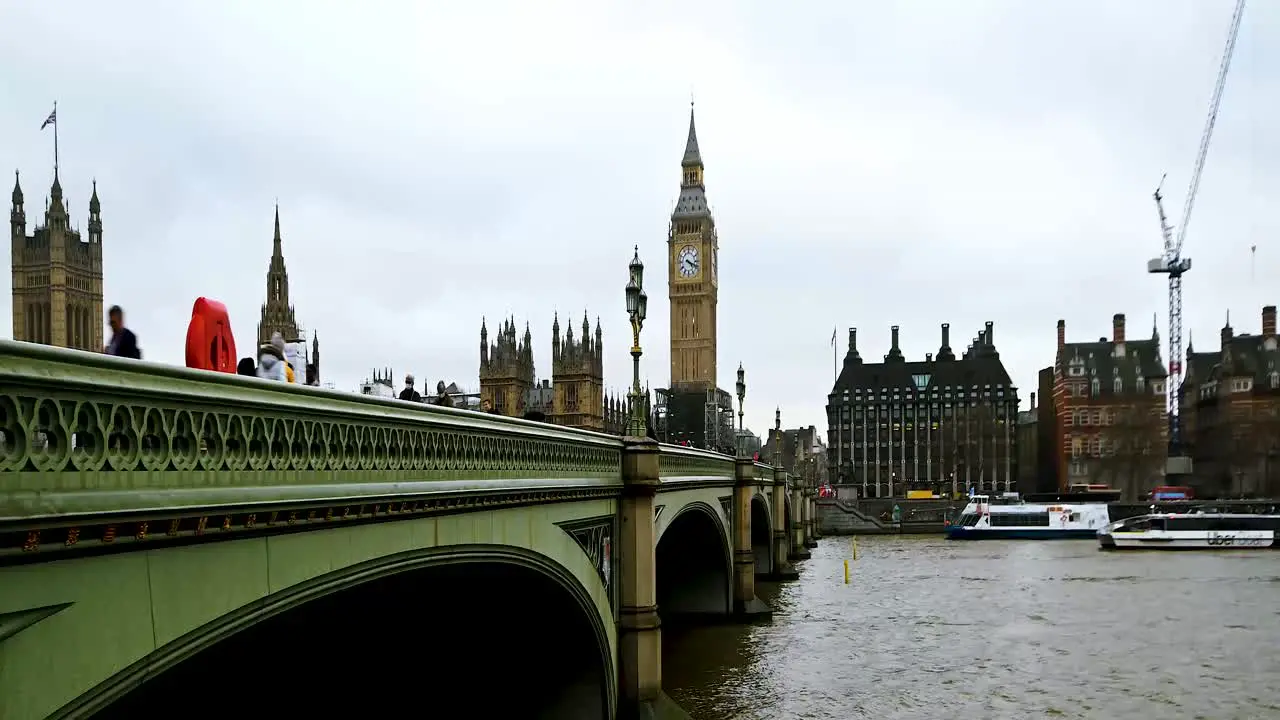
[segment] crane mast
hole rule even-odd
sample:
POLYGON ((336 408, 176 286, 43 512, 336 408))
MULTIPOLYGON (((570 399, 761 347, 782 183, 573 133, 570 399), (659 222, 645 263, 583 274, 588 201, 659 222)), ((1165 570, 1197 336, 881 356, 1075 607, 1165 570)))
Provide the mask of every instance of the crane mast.
POLYGON ((1148 273, 1168 274, 1169 348, 1169 372, 1166 384, 1166 400, 1168 409, 1170 457, 1182 454, 1182 440, 1179 419, 1179 403, 1183 372, 1182 305, 1182 277, 1191 267, 1191 259, 1182 257, 1182 249, 1204 167, 1236 42, 1246 0, 1237 0, 1229 28, 1226 43, 1209 106, 1209 111, 1201 138, 1188 190, 1185 198, 1181 220, 1176 233, 1168 223, 1164 209, 1161 191, 1163 177, 1153 196, 1157 206, 1163 241, 1163 255, 1148 262, 1148 273))

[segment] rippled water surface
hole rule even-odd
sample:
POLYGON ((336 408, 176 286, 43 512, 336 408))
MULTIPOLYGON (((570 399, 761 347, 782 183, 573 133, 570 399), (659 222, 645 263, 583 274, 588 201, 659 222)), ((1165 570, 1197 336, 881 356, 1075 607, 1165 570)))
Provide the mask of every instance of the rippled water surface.
POLYGON ((776 609, 773 623, 753 626, 721 626, 665 634, 664 682, 669 694, 698 720, 901 718, 905 719, 1098 718, 1142 720, 1280 718, 1280 552, 1102 553, 1094 541, 1009 541, 949 542, 940 538, 863 537, 858 540, 859 559, 851 563, 851 583, 843 585, 843 561, 852 555, 850 538, 824 538, 810 560, 799 563, 799 582, 759 588, 759 594, 776 609))

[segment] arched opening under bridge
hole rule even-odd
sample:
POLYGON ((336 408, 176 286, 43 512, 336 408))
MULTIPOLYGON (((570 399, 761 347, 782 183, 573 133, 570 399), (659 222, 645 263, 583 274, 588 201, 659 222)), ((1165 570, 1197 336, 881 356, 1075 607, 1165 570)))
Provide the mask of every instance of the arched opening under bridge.
POLYGON ((389 717, 414 714, 468 717, 610 718, 613 669, 602 621, 582 586, 558 565, 512 553, 496 554, 480 551, 414 564, 345 586, 340 579, 331 590, 292 604, 287 597, 262 603, 256 622, 251 611, 242 611, 242 629, 226 637, 210 639, 190 655, 152 675, 133 676, 109 690, 111 702, 96 718, 137 718, 168 708, 202 716, 246 715, 389 717), (137 685, 118 695, 120 685, 137 685))
POLYGON ((766 503, 762 498, 756 496, 751 499, 751 540, 755 561, 755 573, 758 578, 769 575, 773 571, 772 554, 772 525, 766 503))
POLYGON ((724 525, 716 511, 703 503, 694 503, 685 507, 669 523, 656 546, 656 588, 658 611, 664 622, 684 620, 724 618, 731 612, 730 557, 724 525))

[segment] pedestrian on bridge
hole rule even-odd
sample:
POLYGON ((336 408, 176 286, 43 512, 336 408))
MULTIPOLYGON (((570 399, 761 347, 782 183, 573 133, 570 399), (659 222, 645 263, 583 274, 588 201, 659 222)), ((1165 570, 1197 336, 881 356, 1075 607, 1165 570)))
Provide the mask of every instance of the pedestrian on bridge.
POLYGON ((399 395, 399 399, 418 403, 422 402, 422 396, 418 393, 414 387, 415 381, 414 375, 410 374, 406 374, 405 379, 405 386, 399 395))
POLYGON ((289 371, 285 356, 285 351, 283 338, 280 333, 276 332, 272 334, 270 343, 263 345, 259 350, 259 358, 257 372, 257 377, 282 382, 289 382, 289 371))
POLYGON ((109 355, 141 360, 141 353, 138 347, 136 335, 125 326, 123 310, 119 305, 113 305, 108 312, 108 319, 112 334, 109 344, 104 348, 104 352, 109 355))
POLYGON ((454 405, 453 401, 443 381, 439 381, 437 385, 437 395, 435 404, 439 406, 449 407, 453 407, 454 405))

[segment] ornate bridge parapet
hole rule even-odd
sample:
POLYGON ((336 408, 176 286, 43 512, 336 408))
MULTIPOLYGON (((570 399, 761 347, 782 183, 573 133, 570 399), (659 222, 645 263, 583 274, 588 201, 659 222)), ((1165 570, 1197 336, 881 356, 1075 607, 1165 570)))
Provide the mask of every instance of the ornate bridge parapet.
POLYGON ((616 438, 483 414, 131 360, 24 343, 0 342, 0 556, 74 552, 93 546, 165 542, 213 531, 235 533, 267 526, 358 521, 391 514, 410 516, 561 500, 616 496, 621 484, 621 442, 616 438))
MULTIPOLYGON (((659 581, 662 538, 677 541, 677 518, 700 522, 719 567, 724 611, 745 619, 769 616, 755 594, 756 575, 787 576, 793 510, 785 473, 750 460, 505 417, 0 340, 0 664, 15 670, 0 674, 0 696, 21 704, 23 716, 81 717, 107 706, 169 664, 230 636, 260 622, 250 609, 284 607, 301 589, 324 586, 326 594, 352 591, 364 566, 424 568, 443 557, 520 558, 577 587, 572 593, 599 631, 604 696, 618 709, 661 699, 659 581), (94 629, 113 622, 112 587, 138 600, 130 609, 128 642, 93 650, 74 676, 48 672, 51 661, 24 665, 14 660, 53 643, 81 643, 94 629), (166 567, 169 592, 151 593, 151 566, 166 567), (131 569, 127 575, 101 572, 107 562, 131 569)), ((685 594, 682 599, 705 604, 708 595, 685 594)))

